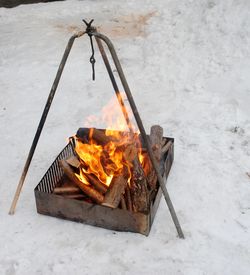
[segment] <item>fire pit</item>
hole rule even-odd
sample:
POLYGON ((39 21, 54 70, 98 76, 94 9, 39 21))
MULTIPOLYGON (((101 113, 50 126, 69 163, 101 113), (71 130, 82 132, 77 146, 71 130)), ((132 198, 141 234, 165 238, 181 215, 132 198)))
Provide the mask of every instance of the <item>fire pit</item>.
POLYGON ((152 126, 149 137, 147 135, 120 63, 113 45, 109 38, 101 34, 91 25, 93 21, 87 22, 83 20, 86 25, 86 30, 75 34, 70 38, 60 64, 33 141, 10 209, 9 214, 13 214, 28 170, 59 82, 66 62, 75 39, 87 34, 90 40, 91 52, 90 62, 92 67, 92 77, 95 81, 95 63, 93 37, 96 41, 116 95, 118 102, 127 130, 115 131, 110 129, 100 130, 92 128, 80 128, 75 136, 71 138, 69 143, 58 156, 36 188, 35 192, 37 207, 39 213, 90 224, 112 229, 136 232, 148 235, 162 194, 163 194, 180 239, 184 236, 168 192, 165 186, 164 174, 167 178, 173 159, 173 149, 174 139, 163 137, 163 129, 159 126, 152 126), (102 42, 104 41, 109 50, 128 101, 129 105, 139 130, 135 131, 128 108, 125 104, 125 99, 119 89, 102 42))
MULTIPOLYGON (((74 167, 79 165, 76 160, 77 157, 75 148, 76 148, 75 140, 71 140, 58 156, 35 189, 36 204, 38 213, 65 219, 97 226, 119 231, 126 231, 135 232, 148 235, 162 195, 158 182, 150 184, 151 193, 148 199, 148 206, 142 205, 136 201, 136 197, 133 192, 133 183, 131 182, 130 191, 126 181, 125 188, 120 187, 120 191, 124 191, 115 195, 119 204, 111 205, 106 204, 102 201, 98 201, 90 192, 90 196, 86 194, 86 190, 82 191, 70 178, 65 172, 62 162, 67 163, 69 166, 74 167)), ((162 176, 167 178, 173 161, 174 139, 163 137, 161 141, 161 148, 160 165, 162 176)), ((105 198, 110 187, 104 185, 92 174, 89 181, 91 185, 85 185, 103 196, 105 198), (95 180, 102 186, 104 190, 96 185, 95 180)), ((82 134, 82 132, 87 132, 91 129, 79 129, 77 134, 82 134)), ((104 134, 104 130, 94 130, 99 134, 104 134)), ((150 175, 151 170, 147 175, 153 181, 156 179, 150 175)), ((127 136, 122 133, 117 132, 116 134, 127 136)), ((145 195, 142 191, 139 195, 143 196, 145 195)), ((143 150, 144 157, 146 158, 145 150, 143 150)), ((139 136, 141 144, 143 149, 143 144, 139 136)), ((110 201, 114 203, 114 199, 110 201)))

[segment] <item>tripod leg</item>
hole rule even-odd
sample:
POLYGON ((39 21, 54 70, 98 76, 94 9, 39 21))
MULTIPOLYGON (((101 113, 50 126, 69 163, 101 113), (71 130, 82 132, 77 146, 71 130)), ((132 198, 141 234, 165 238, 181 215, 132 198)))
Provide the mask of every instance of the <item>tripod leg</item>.
POLYGON ((10 215, 13 215, 15 213, 16 205, 20 195, 30 164, 32 159, 43 128, 45 122, 56 91, 59 82, 66 62, 70 52, 75 39, 81 36, 85 33, 83 32, 79 32, 79 33, 72 36, 69 40, 64 53, 60 64, 54 81, 51 89, 44 109, 35 135, 27 158, 25 165, 23 169, 22 174, 17 187, 11 206, 9 212, 10 215))

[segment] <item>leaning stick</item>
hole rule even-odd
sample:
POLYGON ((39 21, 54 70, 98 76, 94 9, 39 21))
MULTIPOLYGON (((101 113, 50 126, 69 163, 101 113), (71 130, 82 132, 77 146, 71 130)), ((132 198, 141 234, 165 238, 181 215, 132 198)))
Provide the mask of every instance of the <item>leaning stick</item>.
POLYGON ((32 159, 43 128, 45 122, 56 91, 59 82, 66 62, 70 52, 75 39, 85 34, 86 33, 82 31, 78 33, 73 35, 69 40, 64 53, 60 64, 54 81, 47 100, 43 113, 41 118, 34 138, 31 147, 20 179, 9 211, 10 216, 11 215, 15 214, 16 205, 20 195, 30 164, 32 159))

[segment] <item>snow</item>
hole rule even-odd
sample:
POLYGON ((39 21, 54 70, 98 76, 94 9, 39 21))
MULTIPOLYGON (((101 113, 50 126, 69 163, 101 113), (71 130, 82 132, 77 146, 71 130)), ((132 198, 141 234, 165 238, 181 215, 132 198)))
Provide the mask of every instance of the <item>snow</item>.
POLYGON ((161 0, 155 1, 75 0, 31 5, 22 5, 12 9, 0 8, 0 126, 1 145, 0 162, 1 166, 0 181, 0 274, 181 274, 185 275, 216 274, 250 274, 250 192, 250 151, 250 82, 249 78, 250 58, 250 2, 236 0, 218 1, 212 0, 192 1, 161 0), (168 189, 186 237, 184 241, 177 238, 175 229, 163 198, 149 237, 131 233, 121 233, 36 214, 33 190, 53 160, 66 143, 66 138, 74 133, 79 126, 83 126, 88 116, 99 112, 113 94, 106 72, 99 55, 96 52, 96 83, 91 82, 90 50, 89 39, 85 37, 77 40, 71 53, 27 176, 15 216, 7 214, 40 117, 67 41, 73 32, 83 28, 82 18, 89 19, 94 18, 97 25, 101 26, 102 32, 110 36, 116 48, 147 131, 153 123, 163 125, 165 136, 173 136, 175 140, 175 161, 168 180, 168 189))

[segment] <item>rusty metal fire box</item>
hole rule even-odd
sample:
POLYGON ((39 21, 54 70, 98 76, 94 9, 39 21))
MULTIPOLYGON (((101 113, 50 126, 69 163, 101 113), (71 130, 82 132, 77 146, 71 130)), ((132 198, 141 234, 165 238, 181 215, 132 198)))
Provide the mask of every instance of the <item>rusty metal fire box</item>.
MULTIPOLYGON (((116 209, 80 200, 68 198, 65 198, 59 195, 53 193, 54 188, 58 185, 63 176, 63 171, 59 164, 59 160, 68 158, 74 154, 73 144, 69 142, 66 146, 60 153, 50 167, 34 190, 35 194, 37 211, 38 213, 64 219, 101 227, 108 229, 120 231, 135 232, 148 236, 162 195, 162 191, 159 187, 155 198, 151 205, 148 213, 144 213, 134 212, 117 208, 116 209)), ((162 175, 165 177, 166 181, 174 158, 174 139, 170 138, 166 138, 172 141, 171 148, 162 157, 160 167, 162 175)))

